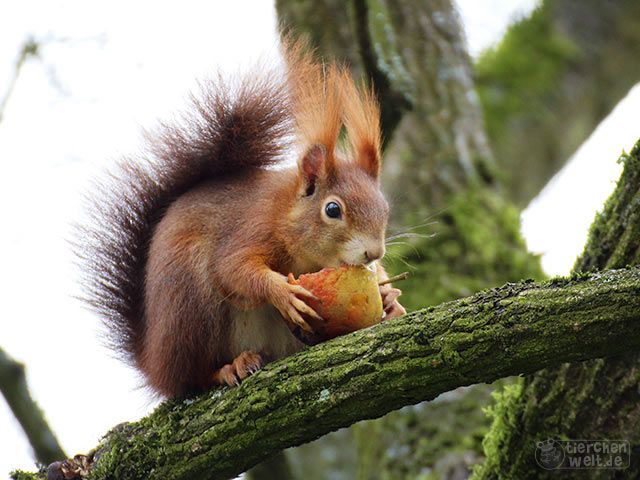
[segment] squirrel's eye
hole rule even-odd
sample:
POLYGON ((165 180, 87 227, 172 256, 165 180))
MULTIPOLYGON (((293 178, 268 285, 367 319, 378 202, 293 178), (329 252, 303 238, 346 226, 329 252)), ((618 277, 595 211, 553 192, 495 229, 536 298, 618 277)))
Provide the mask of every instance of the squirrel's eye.
POLYGON ((330 202, 326 204, 325 208, 325 212, 326 214, 329 218, 338 219, 341 217, 341 209, 339 205, 335 202, 330 202))

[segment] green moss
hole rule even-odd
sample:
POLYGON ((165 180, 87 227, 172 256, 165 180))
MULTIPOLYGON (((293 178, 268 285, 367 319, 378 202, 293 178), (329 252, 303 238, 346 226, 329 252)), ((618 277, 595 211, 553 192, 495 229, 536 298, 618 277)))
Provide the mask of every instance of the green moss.
POLYGON ((494 391, 492 396, 494 401, 492 405, 485 408, 484 411, 491 423, 491 426, 487 434, 483 437, 482 444, 483 452, 486 460, 483 464, 479 464, 474 467, 474 476, 479 476, 483 477, 483 472, 494 471, 496 464, 500 463, 505 451, 506 446, 510 433, 514 428, 518 428, 518 418, 513 414, 514 410, 513 406, 518 404, 522 398, 523 386, 522 379, 518 379, 512 384, 507 384, 501 389, 494 391))
POLYGON ((91 474, 90 479, 103 479, 116 478, 124 480, 144 478, 148 472, 165 463, 165 450, 172 445, 179 436, 180 428, 185 426, 192 419, 197 419, 203 412, 197 408, 200 404, 195 404, 188 418, 184 418, 184 410, 180 405, 188 401, 176 399, 164 403, 149 416, 134 424, 123 424, 116 427, 107 434, 98 449, 96 466, 91 474))
MULTIPOLYGON (((472 189, 466 192, 450 197, 443 212, 431 220, 438 223, 410 232, 424 234, 427 238, 402 239, 403 244, 391 246, 387 262, 390 272, 409 270, 411 277, 398 286, 403 290, 402 302, 410 310, 466 296, 488 287, 528 278, 540 279, 544 277, 539 264, 539 258, 527 252, 526 247, 520 233, 519 211, 490 189, 472 189)), ((421 224, 420 220, 409 218, 407 224, 421 224)))
POLYGON ((47 478, 46 467, 41 467, 37 473, 25 472, 21 470, 18 470, 11 472, 10 477, 13 480, 44 480, 47 478))
POLYGON ((579 49, 554 26, 550 12, 549 2, 544 2, 530 16, 512 25, 507 32, 498 46, 483 53, 476 63, 476 87, 482 103, 489 135, 494 143, 502 143, 502 134, 508 134, 509 130, 503 127, 513 118, 527 112, 528 121, 532 123, 544 121, 546 116, 554 114, 546 106, 553 97, 564 94, 558 90, 558 80, 571 64, 572 59, 578 59, 579 49))
POLYGON ((588 271, 606 268, 619 268, 633 264, 637 264, 640 260, 636 239, 640 237, 640 142, 639 140, 629 154, 623 153, 617 162, 624 164, 623 171, 614 191, 596 217, 590 228, 586 245, 583 253, 574 266, 574 270, 588 271))

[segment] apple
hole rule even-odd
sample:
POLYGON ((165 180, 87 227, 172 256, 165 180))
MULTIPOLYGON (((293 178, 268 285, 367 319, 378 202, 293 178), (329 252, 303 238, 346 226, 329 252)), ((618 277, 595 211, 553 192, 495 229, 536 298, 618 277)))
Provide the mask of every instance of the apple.
POLYGON ((300 275, 297 280, 290 274, 288 282, 300 285, 316 296, 318 300, 305 299, 306 303, 322 317, 322 322, 307 316, 305 319, 314 332, 306 332, 298 327, 293 329, 293 333, 302 341, 308 344, 313 344, 380 323, 383 317, 383 306, 379 288, 377 274, 363 266, 345 266, 337 268, 326 268, 318 272, 300 275))

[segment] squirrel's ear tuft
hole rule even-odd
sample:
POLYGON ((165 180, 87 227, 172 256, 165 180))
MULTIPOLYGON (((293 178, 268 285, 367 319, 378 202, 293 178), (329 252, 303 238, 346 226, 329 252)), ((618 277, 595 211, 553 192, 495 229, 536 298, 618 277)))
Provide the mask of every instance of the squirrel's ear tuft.
POLYGON ((381 166, 380 152, 374 145, 366 143, 360 146, 359 150, 356 154, 358 157, 358 163, 369 175, 375 179, 379 179, 381 166))
POLYGON ((302 176, 305 181, 307 195, 311 195, 315 189, 316 184, 319 177, 322 177, 326 174, 328 165, 327 158, 327 150, 323 145, 315 144, 303 155, 299 162, 299 169, 302 176))
POLYGON ((381 163, 381 141, 380 108, 373 88, 362 84, 359 88, 352 78, 348 70, 342 69, 339 78, 344 122, 351 146, 352 154, 359 165, 371 176, 375 179, 379 178, 381 163))

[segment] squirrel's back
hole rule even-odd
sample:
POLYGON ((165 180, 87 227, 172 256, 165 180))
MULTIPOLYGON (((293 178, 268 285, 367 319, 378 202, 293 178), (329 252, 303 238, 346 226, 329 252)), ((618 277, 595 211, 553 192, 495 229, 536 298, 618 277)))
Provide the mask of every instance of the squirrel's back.
POLYGON ((144 296, 145 274, 149 247, 155 227, 174 200, 207 180, 252 169, 264 168, 280 161, 290 139, 292 125, 290 100, 285 81, 277 71, 254 71, 232 86, 220 80, 202 84, 200 95, 192 97, 191 108, 178 125, 162 124, 156 135, 147 135, 148 157, 141 159, 125 159, 119 162, 117 169, 92 192, 89 211, 91 219, 88 225, 80 227, 77 248, 84 276, 85 301, 106 321, 110 344, 134 365, 143 345, 145 326, 144 296))

